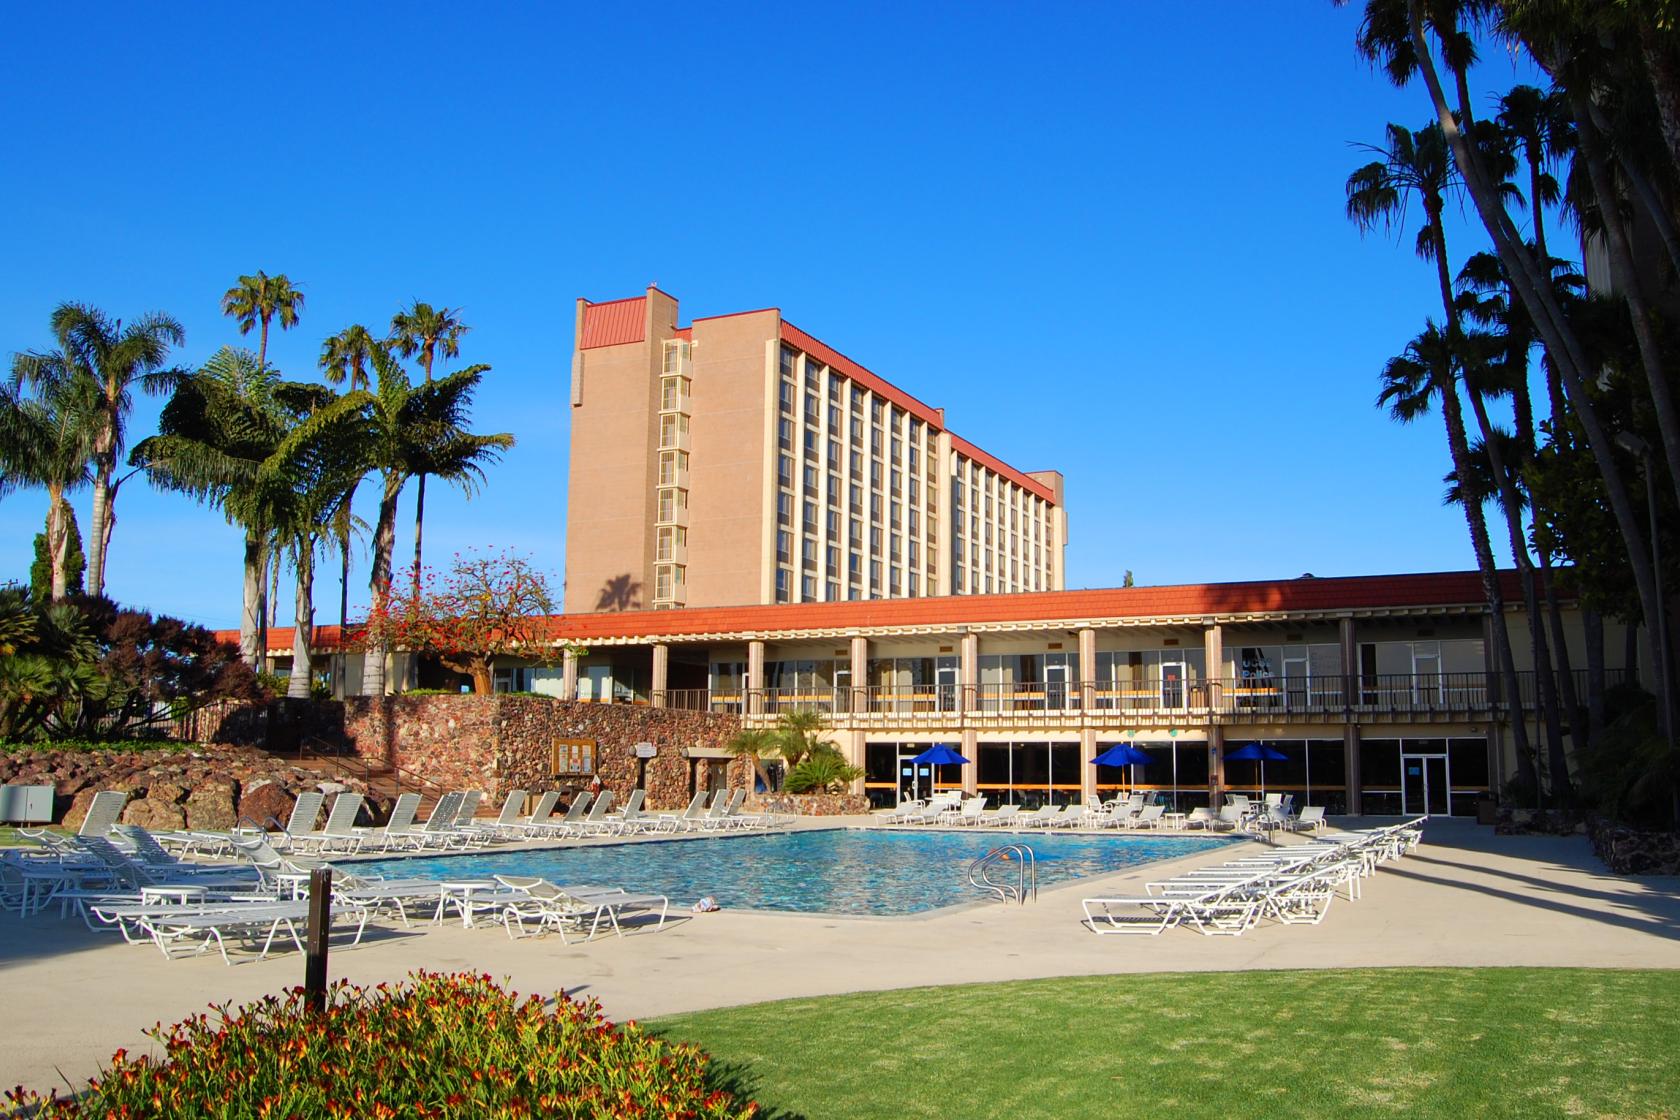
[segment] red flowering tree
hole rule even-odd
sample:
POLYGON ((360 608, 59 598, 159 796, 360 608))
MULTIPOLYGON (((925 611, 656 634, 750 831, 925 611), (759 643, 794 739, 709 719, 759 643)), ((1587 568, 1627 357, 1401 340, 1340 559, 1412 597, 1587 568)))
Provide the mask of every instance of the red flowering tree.
POLYGON ((488 695, 492 690, 492 670, 495 658, 513 656, 542 665, 558 662, 568 649, 582 654, 583 648, 552 639, 549 618, 556 610, 547 577, 526 558, 508 551, 489 553, 456 553, 449 570, 441 575, 426 567, 410 585, 418 590, 406 597, 393 597, 382 610, 377 605, 368 618, 364 642, 433 654, 446 667, 471 677, 473 692, 488 695))

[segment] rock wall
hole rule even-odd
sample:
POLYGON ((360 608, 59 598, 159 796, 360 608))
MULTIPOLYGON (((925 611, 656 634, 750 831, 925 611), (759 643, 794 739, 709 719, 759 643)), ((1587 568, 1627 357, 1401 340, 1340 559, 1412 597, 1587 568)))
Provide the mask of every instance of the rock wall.
MULTIPOLYGON (((74 828, 80 825, 94 794, 103 790, 122 790, 132 794, 121 821, 156 829, 227 829, 242 816, 265 822, 270 816, 286 821, 298 792, 308 790, 370 792, 360 783, 350 779, 324 780, 322 774, 299 768, 255 748, 218 745, 195 750, 161 749, 122 751, 33 751, 0 755, 0 784, 53 785, 55 790, 55 821, 74 828)), ((363 811, 364 824, 383 819, 384 806, 374 800, 363 811)))
POLYGON ((1680 874, 1680 832, 1645 831, 1611 823, 1598 817, 1588 820, 1588 833, 1596 853, 1613 872, 1620 874, 1680 874))
POLYGON ((871 812, 871 804, 866 796, 850 794, 779 794, 768 796, 757 794, 749 797, 743 805, 746 812, 766 812, 805 816, 861 815, 871 812))
MULTIPOLYGON (((684 753, 692 747, 718 749, 741 729, 738 716, 627 705, 568 702, 539 697, 461 695, 351 697, 340 704, 343 714, 342 739, 346 748, 376 766, 400 766, 444 787, 485 789, 492 804, 507 790, 577 789, 590 780, 590 775, 556 774, 553 747, 557 740, 578 739, 595 741, 595 775, 623 801, 637 785, 640 774, 649 809, 681 808, 688 802, 693 761, 684 753), (636 743, 652 743, 656 754, 644 762, 635 755, 636 743)), ((730 788, 748 787, 753 769, 748 761, 734 758, 726 766, 730 788)))

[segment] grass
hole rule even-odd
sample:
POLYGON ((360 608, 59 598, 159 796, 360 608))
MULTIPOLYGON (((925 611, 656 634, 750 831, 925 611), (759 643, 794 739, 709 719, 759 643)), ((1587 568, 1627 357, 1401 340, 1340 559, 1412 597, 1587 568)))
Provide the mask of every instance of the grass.
MULTIPOLYGON (((8 826, 0 826, 0 847, 25 846, 37 846, 33 839, 22 836, 16 827, 8 826)), ((56 825, 46 826, 26 826, 32 828, 44 828, 50 831, 66 835, 71 834, 72 830, 56 825)))
POLYGON ((778 1002, 663 1018, 653 1024, 672 1037, 696 1043, 728 1067, 732 1085, 764 1102, 771 1116, 833 1120, 928 1117, 1009 1118, 1160 1115, 1174 1118, 1264 1116, 1455 1118, 1553 1116, 1675 1118, 1680 1112, 1680 972, 1516 969, 1395 969, 1128 975, 905 990, 778 1002))

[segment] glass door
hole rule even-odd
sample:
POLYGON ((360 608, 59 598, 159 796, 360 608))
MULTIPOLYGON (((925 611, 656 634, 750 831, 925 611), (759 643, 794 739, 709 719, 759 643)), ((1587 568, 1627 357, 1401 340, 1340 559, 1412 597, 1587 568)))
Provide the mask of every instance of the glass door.
POLYGON ((958 706, 958 679, 959 667, 956 658, 941 657, 936 666, 936 689, 938 710, 944 712, 956 711, 958 706))
POLYGON ((898 799, 900 803, 913 799, 925 799, 931 794, 933 785, 933 766, 929 764, 915 764, 911 760, 923 751, 924 747, 917 746, 900 752, 898 758, 898 799))
POLYGON ((1308 657, 1304 655, 1286 654, 1282 661, 1284 704, 1286 709, 1292 711, 1304 711, 1308 706, 1310 691, 1310 670, 1308 657))
POLYGON ((852 674, 849 666, 844 668, 836 667, 833 673, 833 710, 838 713, 847 713, 851 711, 852 688, 852 674))
POLYGON ((1048 710, 1063 710, 1069 706, 1069 667, 1065 659, 1047 660, 1044 669, 1045 705, 1048 710))
POLYGON ((1402 755, 1402 812, 1409 816, 1424 814, 1445 816, 1450 815, 1449 780, 1446 755, 1402 755))
POLYGON ((1171 661, 1163 660, 1161 664, 1161 703, 1163 708, 1172 709, 1180 709, 1184 707, 1185 693, 1185 666, 1183 661, 1171 661))
POLYGON ((1413 673, 1414 703, 1421 708, 1434 708, 1442 703, 1443 680, 1441 674, 1441 658, 1439 642, 1418 642, 1413 644, 1413 673))

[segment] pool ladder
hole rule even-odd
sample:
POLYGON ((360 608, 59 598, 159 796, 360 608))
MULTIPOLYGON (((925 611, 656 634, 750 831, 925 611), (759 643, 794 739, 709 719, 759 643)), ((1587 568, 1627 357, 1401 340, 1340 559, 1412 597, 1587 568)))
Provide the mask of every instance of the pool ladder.
POLYGON ((1036 902, 1037 894, 1036 861, 1032 848, 1021 844, 1008 844, 993 849, 968 865, 968 880, 970 885, 996 896, 1000 901, 1024 904, 1030 895, 1036 902), (1014 883, 992 878, 992 871, 1004 871, 1007 863, 1014 863, 1014 883))

